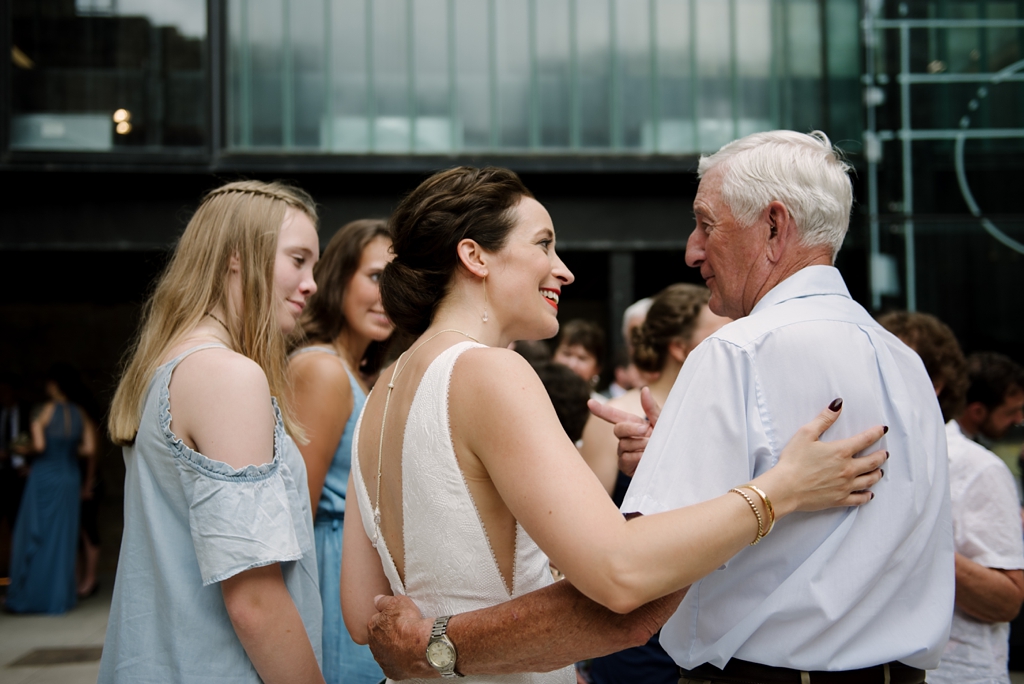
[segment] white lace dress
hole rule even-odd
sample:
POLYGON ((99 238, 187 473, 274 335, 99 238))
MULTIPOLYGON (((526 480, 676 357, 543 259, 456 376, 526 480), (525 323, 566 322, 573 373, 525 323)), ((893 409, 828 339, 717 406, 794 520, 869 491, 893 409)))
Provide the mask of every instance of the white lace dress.
MULTIPOLYGON (((552 580, 546 556, 517 522, 512 594, 508 593, 479 515, 454 453, 449 427, 448 392, 451 374, 459 354, 478 345, 466 341, 443 351, 428 367, 414 396, 406 424, 402 456, 405 580, 404 586, 382 534, 378 540, 377 549, 394 595, 408 595, 426 616, 457 614, 495 605, 551 584, 552 580)), ((576 681, 572 666, 553 672, 468 677, 460 681, 547 684, 571 684, 576 681)), ((367 537, 373 538, 373 510, 357 457, 353 459, 352 469, 357 499, 367 537)), ((354 444, 358 445, 361 420, 355 429, 354 444)))

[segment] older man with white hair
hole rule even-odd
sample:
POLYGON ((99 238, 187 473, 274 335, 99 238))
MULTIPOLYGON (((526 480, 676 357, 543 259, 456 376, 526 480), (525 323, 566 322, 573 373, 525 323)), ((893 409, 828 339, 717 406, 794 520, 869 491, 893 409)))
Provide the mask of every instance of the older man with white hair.
MULTIPOLYGON (((681 668, 681 682, 918 684, 936 664, 948 634, 954 594, 953 552, 944 425, 934 391, 920 358, 853 301, 834 262, 847 230, 853 197, 848 168, 823 134, 776 131, 746 136, 699 160, 700 185, 693 205, 697 224, 688 241, 686 263, 699 269, 711 292, 710 307, 716 314, 736 318, 692 351, 659 417, 651 407, 651 424, 592 405, 594 412, 615 421, 621 449, 644 451, 621 510, 627 514, 649 514, 702 502, 769 469, 802 423, 836 396, 845 398, 843 417, 825 435, 840 440, 877 423, 889 426, 884 446, 891 454, 873 501, 864 507, 795 514, 781 521, 767 537, 691 587, 663 629, 660 642, 681 668)), ((601 613, 584 599, 572 601, 569 589, 552 588, 485 611, 451 618, 448 635, 458 647, 462 671, 492 672, 554 668, 559 657, 591 655, 615 642, 641 638, 675 607, 676 596, 642 608, 633 622, 601 613)), ((412 640, 426 644, 423 621, 414 619, 398 599, 383 599, 373 645, 387 672, 425 672, 410 658, 412 640)))

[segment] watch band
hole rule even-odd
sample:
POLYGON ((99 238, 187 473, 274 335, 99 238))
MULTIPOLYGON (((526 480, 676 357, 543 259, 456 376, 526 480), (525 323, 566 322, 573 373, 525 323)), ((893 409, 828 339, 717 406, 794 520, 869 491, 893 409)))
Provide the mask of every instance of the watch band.
POLYGON ((440 616, 435 619, 431 632, 431 636, 428 643, 428 661, 435 670, 440 674, 442 678, 460 678, 464 676, 455 671, 457 656, 457 651, 454 644, 446 634, 448 623, 452 616, 448 615, 446 616, 440 616), (452 659, 450 664, 446 666, 438 666, 432 661, 430 656, 431 646, 440 642, 450 651, 452 659))

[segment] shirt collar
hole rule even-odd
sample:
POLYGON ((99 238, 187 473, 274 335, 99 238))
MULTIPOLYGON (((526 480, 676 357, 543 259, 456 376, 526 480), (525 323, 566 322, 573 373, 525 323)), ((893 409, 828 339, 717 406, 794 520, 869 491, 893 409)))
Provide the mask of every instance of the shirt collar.
POLYGON ((791 299, 824 295, 837 295, 852 299, 839 270, 832 266, 818 265, 812 265, 799 270, 772 288, 755 306, 751 312, 753 314, 770 307, 791 299))

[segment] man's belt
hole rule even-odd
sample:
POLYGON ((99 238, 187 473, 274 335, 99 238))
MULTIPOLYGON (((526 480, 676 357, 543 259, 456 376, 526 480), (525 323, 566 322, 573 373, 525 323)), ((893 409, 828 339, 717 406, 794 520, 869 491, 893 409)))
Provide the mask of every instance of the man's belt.
POLYGON ((721 684, 921 684, 925 681, 925 671, 897 662, 854 670, 840 671, 802 671, 794 669, 769 666, 731 658, 723 670, 709 664, 704 664, 691 670, 680 668, 681 679, 679 684, 696 684, 702 682, 721 684))

